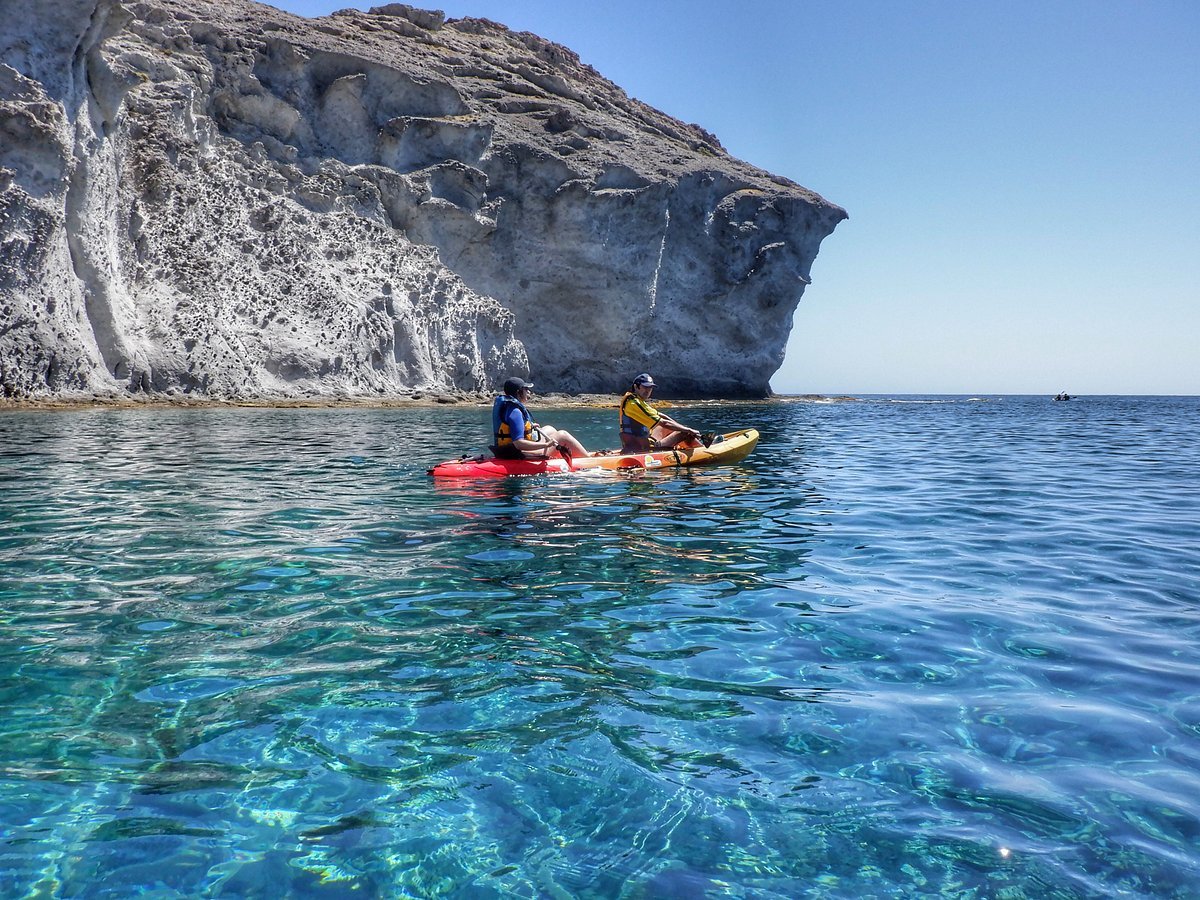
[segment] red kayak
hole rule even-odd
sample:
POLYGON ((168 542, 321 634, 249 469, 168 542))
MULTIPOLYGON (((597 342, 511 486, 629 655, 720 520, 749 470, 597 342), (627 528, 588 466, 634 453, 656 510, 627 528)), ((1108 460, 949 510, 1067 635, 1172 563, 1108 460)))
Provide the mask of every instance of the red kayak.
POLYGON ((471 479, 572 473, 593 470, 651 469, 729 464, 744 460, 754 449, 760 436, 754 428, 717 436, 708 447, 679 447, 669 450, 640 454, 613 452, 585 457, 539 459, 535 460, 510 460, 487 456, 470 457, 443 462, 428 470, 428 474, 436 478, 466 478, 471 479))

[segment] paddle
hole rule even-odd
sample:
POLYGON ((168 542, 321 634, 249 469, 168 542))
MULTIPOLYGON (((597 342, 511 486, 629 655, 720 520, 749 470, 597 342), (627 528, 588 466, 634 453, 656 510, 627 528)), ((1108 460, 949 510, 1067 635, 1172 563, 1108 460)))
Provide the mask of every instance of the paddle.
POLYGON ((556 446, 561 456, 567 463, 568 470, 574 471, 573 455, 571 451, 564 445, 560 443, 556 443, 556 446))

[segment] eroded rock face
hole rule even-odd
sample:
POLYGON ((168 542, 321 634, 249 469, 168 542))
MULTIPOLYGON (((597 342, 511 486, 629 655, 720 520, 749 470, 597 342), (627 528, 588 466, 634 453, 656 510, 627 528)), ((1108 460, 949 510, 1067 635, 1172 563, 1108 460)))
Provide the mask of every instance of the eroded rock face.
POLYGON ((488 391, 510 374, 532 375, 547 390, 599 392, 620 389, 634 372, 649 369, 678 395, 765 395, 819 245, 846 214, 817 195, 730 158, 712 135, 635 102, 564 48, 483 20, 453 20, 398 4, 308 21, 246 0, 42 0, 31 14, 20 0, 0 1, 0 393, 16 397, 124 392, 251 398, 392 395, 418 390, 488 391))

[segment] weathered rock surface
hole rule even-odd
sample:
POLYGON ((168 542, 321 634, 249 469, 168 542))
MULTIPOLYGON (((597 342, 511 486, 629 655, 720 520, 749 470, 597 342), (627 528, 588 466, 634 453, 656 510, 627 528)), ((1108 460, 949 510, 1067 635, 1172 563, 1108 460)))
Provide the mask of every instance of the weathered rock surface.
POLYGON ((800 186, 731 158, 712 135, 636 102, 561 46, 481 19, 455 20, 398 4, 309 20, 245 0, 40 0, 0 0, 0 396, 29 397, 140 393, 262 399, 488 390, 509 374, 529 374, 548 390, 606 393, 646 368, 678 395, 765 395, 821 241, 846 214, 800 186))

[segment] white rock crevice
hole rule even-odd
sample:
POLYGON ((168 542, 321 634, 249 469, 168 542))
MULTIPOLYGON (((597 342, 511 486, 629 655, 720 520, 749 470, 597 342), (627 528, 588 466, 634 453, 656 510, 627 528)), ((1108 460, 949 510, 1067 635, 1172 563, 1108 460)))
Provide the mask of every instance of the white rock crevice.
POLYGON ((649 291, 650 299, 649 308, 652 314, 656 304, 659 278, 661 273, 663 256, 666 248, 668 234, 670 226, 670 211, 668 206, 664 211, 664 223, 662 231, 662 237, 659 246, 658 254, 649 291))

